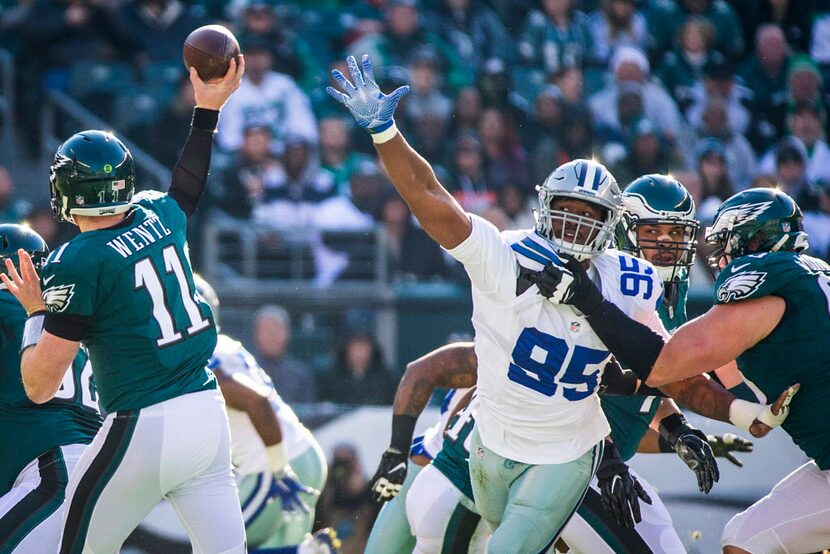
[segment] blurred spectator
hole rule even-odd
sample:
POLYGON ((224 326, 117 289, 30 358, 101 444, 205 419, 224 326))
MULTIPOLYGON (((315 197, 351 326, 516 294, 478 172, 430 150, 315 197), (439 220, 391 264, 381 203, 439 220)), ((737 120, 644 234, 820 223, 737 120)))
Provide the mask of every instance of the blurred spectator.
POLYGON ((343 195, 349 193, 349 182, 352 173, 360 161, 365 159, 365 156, 356 152, 351 148, 350 137, 350 130, 353 125, 353 120, 342 117, 336 117, 332 116, 321 119, 319 124, 320 152, 321 167, 333 175, 338 194, 343 195))
POLYGON ((798 141, 785 138, 780 141, 776 149, 775 159, 776 163, 776 176, 780 187, 796 201, 803 211, 816 211, 819 207, 818 195, 813 182, 808 178, 806 170, 807 154, 803 144, 798 141))
POLYGON ((584 83, 583 74, 580 68, 566 68, 552 76, 552 83, 561 91, 563 100, 568 105, 584 105, 584 83))
POLYGON ((553 75, 565 68, 574 67, 580 68, 592 58, 591 35, 587 16, 573 6, 573 0, 541 0, 541 11, 535 10, 528 15, 518 42, 518 51, 520 59, 525 65, 549 75, 553 75))
POLYGON ((320 85, 320 77, 323 72, 312 52, 309 44, 291 26, 288 22, 279 21, 273 4, 260 0, 253 0, 245 8, 241 18, 241 27, 235 36, 244 44, 254 37, 261 39, 267 43, 273 55, 273 71, 291 76, 306 92, 320 85))
POLYGON ((528 136, 524 143, 534 145, 530 154, 530 185, 541 183, 553 169, 559 165, 557 161, 563 114, 564 110, 562 93, 557 86, 549 85, 538 94, 534 103, 534 119, 532 128, 527 129, 528 136))
POLYGON ((804 227, 809 237, 810 250, 813 255, 828 260, 830 257, 830 186, 823 184, 818 187, 817 193, 818 195, 818 209, 814 211, 808 211, 804 213, 804 227))
POLYGON ((484 149, 486 178, 489 185, 496 188, 509 181, 514 182, 523 187, 529 186, 529 176, 526 151, 519 141, 515 128, 503 112, 489 107, 482 114, 479 126, 479 135, 484 149))
POLYGON ((765 24, 774 24, 780 26, 784 32, 788 43, 795 51, 804 52, 808 51, 812 23, 815 13, 824 2, 813 0, 744 0, 746 5, 741 14, 742 19, 747 19, 748 24, 758 26, 765 24))
POLYGON ((321 203, 315 214, 315 227, 322 230, 360 231, 373 229, 378 218, 383 195, 388 186, 387 182, 377 163, 363 156, 351 173, 349 187, 349 194, 334 196, 321 203))
POLYGON ((271 129, 273 136, 272 150, 276 153, 282 152, 284 139, 288 133, 304 138, 310 145, 316 145, 318 137, 315 117, 310 108, 310 102, 306 95, 288 75, 275 72, 271 69, 273 57, 267 44, 260 39, 253 39, 248 43, 241 46, 245 54, 246 72, 240 87, 231 97, 222 110, 222 123, 217 134, 217 141, 220 147, 227 151, 235 151, 240 148, 243 140, 243 131, 247 124, 253 122, 266 125, 271 129))
POLYGON ((288 351, 292 333, 290 317, 288 313, 283 307, 275 305, 264 305, 255 312, 253 323, 254 356, 273 382, 281 397, 290 404, 317 402, 317 389, 313 371, 306 364, 292 356, 288 351))
POLYGON ((682 125, 682 119, 675 103, 663 87, 658 83, 649 79, 650 66, 645 54, 637 48, 622 45, 613 55, 610 66, 614 80, 605 88, 591 97, 589 103, 597 125, 604 125, 622 133, 623 126, 617 110, 608 108, 617 106, 621 87, 626 83, 632 83, 641 87, 644 114, 660 131, 668 140, 673 141, 682 125))
POLYGON ((346 554, 362 554, 377 510, 371 499, 369 492, 369 484, 363 474, 363 470, 354 446, 341 444, 334 448, 333 457, 328 469, 328 478, 316 508, 316 518, 314 528, 333 527, 342 542, 341 553, 346 554))
POLYGON ((243 143, 230 166, 224 172, 222 183, 222 191, 216 202, 216 207, 235 218, 248 219, 256 208, 262 204, 268 192, 276 188, 285 181, 286 177, 280 162, 270 151, 272 135, 268 127, 252 124, 245 129, 243 143))
POLYGON ((589 24, 593 46, 593 58, 595 62, 603 67, 607 66, 613 52, 619 45, 630 45, 643 50, 647 49, 648 35, 647 22, 644 14, 638 9, 636 0, 601 0, 600 9, 590 15, 589 24))
POLYGON ((751 130, 748 136, 756 151, 762 151, 769 147, 783 134, 787 99, 787 68, 789 61, 789 49, 783 32, 779 26, 772 24, 759 26, 755 39, 755 50, 739 70, 739 74, 748 90, 752 93, 752 111, 753 121, 751 130))
POLYGON ((396 388, 397 382, 386 369, 380 347, 375 338, 365 331, 358 331, 350 334, 337 348, 334 369, 319 376, 318 385, 321 399, 340 404, 360 404, 389 405, 392 401, 396 388))
POLYGON ((476 71, 480 68, 485 60, 495 58, 511 61, 515 58, 515 54, 512 39, 496 14, 483 0, 441 0, 437 9, 437 27, 439 36, 452 46, 464 65, 476 71))
POLYGON ((558 155, 558 165, 579 158, 591 158, 594 154, 594 127, 592 115, 590 110, 581 106, 570 106, 564 114, 562 122, 562 131, 560 149, 558 155))
MULTIPOLYGON (((830 183, 830 147, 824 138, 823 125, 826 113, 816 102, 803 102, 789 107, 787 122, 791 133, 790 140, 794 142, 799 142, 806 155, 806 174, 809 181, 830 183)), ((761 160, 758 172, 771 174, 775 174, 776 156, 775 149, 771 149, 761 160)))
POLYGON ((447 163, 446 143, 450 117, 452 112, 452 101, 440 91, 439 59, 433 48, 425 48, 413 55, 409 70, 411 78, 411 92, 407 97, 403 109, 403 116, 409 120, 408 126, 411 130, 409 136, 414 148, 434 166, 446 167, 447 163))
POLYGON ((709 138, 701 141, 697 147, 696 160, 696 167, 699 193, 696 202, 698 206, 698 218, 703 222, 707 223, 711 222, 717 209, 722 203, 736 192, 734 188, 727 169, 727 163, 726 152, 723 146, 718 140, 709 138))
POLYGON ((4 166, 0 165, 0 223, 20 223, 27 214, 29 208, 29 204, 22 200, 15 198, 13 194, 14 186, 14 182, 10 172, 4 166))
POLYGON ((179 62, 182 55, 182 45, 190 32, 210 22, 188 3, 184 3, 179 0, 131 0, 123 4, 120 11, 124 26, 129 32, 131 46, 139 63, 156 62, 179 62))
MULTIPOLYGON (((731 130, 728 121, 728 104, 721 98, 711 96, 704 107, 700 120, 700 127, 696 128, 697 136, 701 139, 712 138, 718 140, 723 146, 730 179, 737 190, 742 190, 748 187, 751 180, 755 174, 756 162, 754 153, 746 138, 742 135, 731 130)), ((693 159, 694 149, 687 155, 687 159, 693 159)))
POLYGON ((348 51, 359 59, 364 54, 369 54, 377 67, 397 66, 404 67, 408 65, 412 55, 425 46, 435 48, 441 61, 441 73, 445 76, 447 86, 456 90, 473 82, 473 67, 465 66, 454 49, 436 34, 430 30, 423 20, 418 0, 387 0, 384 12, 384 26, 381 32, 367 35, 349 46, 348 51))
POLYGON ((476 214, 495 226, 497 230, 501 232, 507 230, 508 230, 509 218, 503 209, 499 205, 495 204, 486 207, 476 214))
MULTIPOLYGON (((504 212, 506 219, 506 223, 505 227, 508 229, 529 229, 535 227, 535 221, 530 205, 535 204, 536 196, 532 195, 528 196, 521 188, 512 183, 507 183, 498 190, 498 205, 504 212)), ((541 180, 537 184, 541 185, 541 180)))
POLYGON ((673 155, 671 147, 667 144, 654 124, 647 119, 641 117, 628 132, 628 153, 623 159, 613 165, 611 171, 622 188, 641 175, 658 173, 667 174, 682 167, 680 159, 673 155))
POLYGON ((496 201, 495 191, 488 181, 485 169, 485 161, 483 147, 476 134, 469 133, 461 136, 456 140, 450 181, 447 185, 448 189, 465 210, 477 212, 496 201))
POLYGON ((681 112, 685 113, 694 100, 692 91, 696 85, 702 81, 704 67, 711 57, 715 34, 714 26, 704 18, 695 16, 687 18, 679 30, 679 44, 672 50, 665 53, 657 73, 664 86, 672 96, 681 112))
POLYGON ((653 59, 660 60, 663 54, 672 48, 678 31, 688 17, 697 16, 703 17, 712 23, 715 31, 714 48, 731 58, 742 55, 744 46, 742 34, 736 31, 740 28, 738 18, 730 5, 724 0, 655 0, 651 5, 648 16, 651 39, 650 53, 653 59))
POLYGON ((190 124, 195 104, 194 90, 187 73, 183 73, 176 92, 168 105, 159 117, 154 121, 136 128, 132 131, 131 136, 135 137, 136 142, 164 166, 172 169, 176 163, 190 130, 190 124))
POLYGON ((744 103, 748 103, 751 95, 743 85, 736 84, 734 66, 721 53, 713 53, 703 69, 703 81, 695 85, 692 90, 692 104, 688 107, 687 117, 690 124, 695 128, 700 128, 703 111, 710 98, 720 98, 726 103, 727 117, 729 129, 733 132, 745 135, 750 125, 751 115, 744 103))
POLYGON ((449 272, 441 249, 414 220, 408 207, 398 194, 390 191, 386 196, 381 207, 381 220, 386 233, 386 244, 390 275, 393 280, 425 280, 446 277, 449 272))
MULTIPOLYGON (((830 10, 816 17, 814 21, 811 33, 810 50, 810 57, 825 70, 830 66, 830 10)), ((825 71, 825 78, 828 76, 825 71)))
POLYGON ((787 79, 788 94, 789 102, 795 104, 805 102, 817 102, 822 103, 823 98, 822 91, 823 79, 814 61, 806 55, 798 55, 792 58, 789 68, 787 79))
POLYGON ((451 123, 453 139, 465 134, 477 132, 479 122, 483 108, 483 101, 481 93, 475 86, 469 86, 460 90, 455 97, 451 123))
MULTIPOLYGON (((477 86, 481 94, 484 107, 500 109, 510 113, 512 117, 521 122, 530 113, 529 99, 517 92, 518 84, 513 83, 507 66, 502 59, 492 58, 486 61, 478 77, 477 86)), ((521 84, 525 93, 535 87, 534 82, 525 79, 521 84)))

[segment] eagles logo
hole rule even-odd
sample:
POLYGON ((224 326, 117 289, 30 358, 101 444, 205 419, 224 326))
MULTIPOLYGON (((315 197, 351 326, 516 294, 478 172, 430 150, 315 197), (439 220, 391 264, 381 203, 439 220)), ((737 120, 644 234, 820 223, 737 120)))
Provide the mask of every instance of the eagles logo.
POLYGON ((739 226, 748 221, 754 220, 772 205, 772 201, 766 201, 752 204, 748 204, 736 206, 727 209, 718 215, 711 230, 707 234, 712 234, 723 230, 730 227, 734 228, 739 226))
POLYGON ((47 308, 50 312, 63 312, 74 294, 74 284, 70 284, 68 285, 60 285, 51 287, 43 291, 42 296, 47 308))
POLYGON ((726 303, 746 298, 759 289, 761 285, 766 279, 767 273, 763 272, 749 271, 734 275, 725 280, 718 289, 717 293, 717 297, 720 302, 726 303))

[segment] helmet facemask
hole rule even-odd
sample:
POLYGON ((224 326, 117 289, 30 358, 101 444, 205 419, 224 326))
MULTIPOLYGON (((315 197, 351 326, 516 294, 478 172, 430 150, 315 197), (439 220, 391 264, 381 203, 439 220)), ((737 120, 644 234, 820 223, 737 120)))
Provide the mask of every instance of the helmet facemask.
POLYGON ((602 252, 610 246, 613 239, 614 230, 619 216, 619 212, 597 203, 586 197, 582 196, 551 194, 543 189, 540 192, 540 209, 534 213, 537 223, 537 230, 553 244, 558 252, 569 255, 580 261, 587 259, 598 253, 602 252), (560 198, 569 198, 599 207, 603 213, 603 219, 601 220, 568 211, 552 209, 550 205, 560 198), (585 239, 579 240, 582 235, 585 239))
POLYGON ((628 221, 625 225, 629 247, 625 249, 637 257, 645 259, 651 262, 666 283, 681 279, 682 271, 694 265, 697 248, 696 239, 699 226, 698 222, 694 220, 674 218, 654 218, 644 219, 627 217, 628 221), (668 237, 664 234, 652 237, 642 237, 640 233, 640 227, 647 226, 654 226, 661 225, 672 226, 668 237), (656 255, 646 256, 644 250, 657 251, 656 255), (671 236, 671 233, 676 233, 681 236, 671 236))

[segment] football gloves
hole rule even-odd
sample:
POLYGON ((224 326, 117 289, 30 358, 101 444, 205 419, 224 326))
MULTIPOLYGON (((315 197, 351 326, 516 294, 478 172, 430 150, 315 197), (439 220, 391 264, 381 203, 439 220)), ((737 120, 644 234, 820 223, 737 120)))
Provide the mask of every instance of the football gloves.
POLYGON ((677 413, 665 417, 659 424, 659 434, 677 454, 684 463, 695 473, 700 491, 706 493, 710 491, 715 482, 719 481, 719 471, 715 457, 706 435, 689 424, 681 414, 677 413))
POLYGON ((371 491, 373 499, 378 503, 383 503, 395 497, 400 491, 407 474, 408 452, 403 452, 395 448, 390 447, 383 453, 380 464, 371 482, 371 491))
POLYGON ((629 473, 629 469, 622 459, 616 446, 612 443, 606 442, 602 458, 596 473, 603 507, 612 515, 620 526, 624 528, 631 528, 642 520, 639 504, 639 499, 648 504, 653 503, 650 497, 645 491, 639 481, 629 473))
POLYGON ((716 458, 725 458, 733 464, 739 467, 743 467, 743 462, 731 453, 734 452, 752 452, 754 447, 753 442, 731 433, 726 433, 722 435, 707 435, 707 440, 716 458))
POLYGON ((598 309, 604 300, 601 291, 593 282, 580 262, 572 258, 568 258, 564 267, 553 262, 548 263, 541 271, 529 274, 526 278, 537 286, 541 294, 555 304, 572 305, 588 317, 598 309))
POLYGON ((410 86, 401 86, 388 95, 382 93, 374 78, 372 63, 368 56, 364 55, 362 59, 362 74, 354 56, 347 57, 347 63, 351 77, 351 82, 337 69, 332 70, 331 76, 338 82, 343 93, 328 85, 326 92, 333 98, 347 107, 360 127, 367 129, 371 133, 378 133, 390 128, 394 125, 393 115, 400 99, 410 91, 410 86))
POLYGON ((309 495, 319 496, 320 492, 313 488, 301 484, 294 473, 290 470, 282 475, 274 474, 269 492, 269 498, 280 500, 283 511, 291 513, 302 512, 306 514, 310 513, 309 507, 300 495, 301 493, 309 495))

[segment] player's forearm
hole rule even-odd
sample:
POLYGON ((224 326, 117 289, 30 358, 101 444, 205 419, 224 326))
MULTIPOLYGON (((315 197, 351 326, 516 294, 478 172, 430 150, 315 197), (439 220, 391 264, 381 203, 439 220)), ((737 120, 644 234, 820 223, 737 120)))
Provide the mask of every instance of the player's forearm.
POLYGON ((228 407, 245 412, 265 445, 270 446, 281 442, 282 438, 279 420, 269 398, 270 390, 257 384, 248 378, 242 373, 235 373, 231 376, 227 375, 219 365, 213 369, 228 407))
POLYGON ((177 163, 173 170, 169 194, 179 205, 188 217, 195 213, 204 191, 207 180, 211 157, 213 139, 220 111, 201 108, 195 108, 190 133, 177 163))
POLYGON ((61 367, 51 359, 43 346, 36 345, 26 349, 21 355, 21 376, 26 394, 33 403, 40 404, 47 402, 53 398, 59 389, 68 364, 61 367))
POLYGON ((439 183, 430 164, 409 145, 399 132, 395 137, 381 144, 375 145, 389 177, 397 190, 427 233, 442 246, 449 249, 458 245, 470 235, 472 227, 468 216, 446 189, 439 183))
POLYGON ((730 422, 729 414, 730 406, 735 399, 733 395, 706 375, 697 375, 677 382, 671 383, 661 386, 660 389, 683 406, 702 416, 720 421, 730 422))

